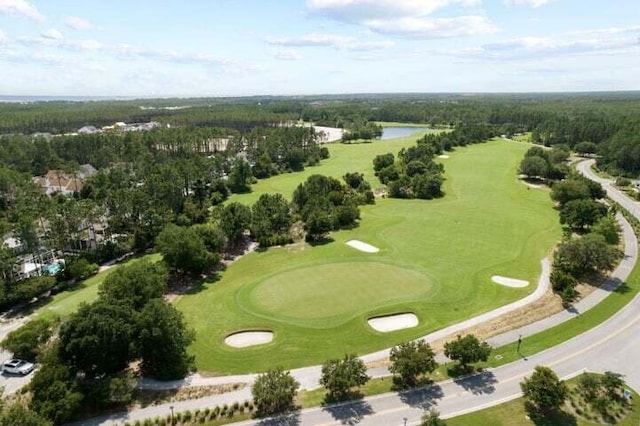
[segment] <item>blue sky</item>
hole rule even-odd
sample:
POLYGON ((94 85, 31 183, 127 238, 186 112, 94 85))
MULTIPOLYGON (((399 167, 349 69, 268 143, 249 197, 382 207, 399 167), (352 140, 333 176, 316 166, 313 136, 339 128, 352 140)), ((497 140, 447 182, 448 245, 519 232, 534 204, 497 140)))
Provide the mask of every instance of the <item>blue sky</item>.
POLYGON ((0 0, 0 95, 167 96, 219 96, 383 92, 498 92, 640 90, 640 0, 171 0, 75 0, 0 0))

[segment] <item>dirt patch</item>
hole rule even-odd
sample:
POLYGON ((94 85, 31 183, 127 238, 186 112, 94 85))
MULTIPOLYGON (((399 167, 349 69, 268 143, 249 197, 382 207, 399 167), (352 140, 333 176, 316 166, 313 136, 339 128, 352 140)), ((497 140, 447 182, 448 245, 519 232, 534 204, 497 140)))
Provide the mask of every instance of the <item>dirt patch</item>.
POLYGON ((157 405, 166 403, 183 401, 232 392, 243 388, 247 385, 243 383, 230 383, 230 384, 207 386, 181 387, 176 389, 166 390, 149 390, 151 389, 138 390, 136 399, 132 405, 134 407, 144 407, 152 405, 157 405))

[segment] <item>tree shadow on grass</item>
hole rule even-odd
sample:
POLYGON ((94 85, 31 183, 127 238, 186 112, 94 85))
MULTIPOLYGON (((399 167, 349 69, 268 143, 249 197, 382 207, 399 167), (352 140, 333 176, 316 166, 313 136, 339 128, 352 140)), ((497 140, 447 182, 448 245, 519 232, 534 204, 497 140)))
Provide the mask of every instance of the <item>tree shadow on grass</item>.
POLYGON ((328 412, 335 420, 340 422, 341 424, 350 425, 358 424, 364 416, 373 414, 374 412, 370 404, 362 399, 355 400, 338 404, 328 405, 321 410, 328 412))
POLYGON ((467 391, 475 395, 490 394, 495 392, 495 385, 497 380, 492 372, 487 371, 483 371, 472 375, 461 377, 454 379, 455 383, 462 387, 467 391))
POLYGON ((541 410, 539 409, 528 401, 525 404, 525 411, 533 423, 538 426, 577 426, 577 421, 574 416, 561 410, 541 410))
POLYGON ((319 246, 323 246, 334 242, 335 240, 331 237, 321 237, 323 238, 309 239, 307 240, 308 244, 312 246, 313 247, 319 246))
POLYGON ((403 403, 413 408, 419 408, 426 411, 434 408, 439 400, 444 396, 442 389, 439 385, 435 384, 430 386, 403 391, 399 393, 400 398, 403 403))
POLYGON ((613 291, 614 293, 625 294, 629 293, 631 290, 629 286, 624 282, 623 282, 614 290, 613 291))
POLYGON ((272 417, 260 420, 257 424, 259 426, 296 426, 301 424, 300 411, 296 409, 296 411, 291 412, 280 415, 276 417, 272 417))
POLYGON ((460 378, 470 375, 475 371, 474 367, 469 365, 463 366, 455 362, 454 364, 447 368, 447 375, 453 379, 460 378))
POLYGON ((392 376, 392 385, 391 390, 394 391, 401 392, 433 385, 433 381, 430 377, 426 376, 421 377, 417 379, 414 383, 408 383, 402 380, 402 378, 397 376, 392 376))

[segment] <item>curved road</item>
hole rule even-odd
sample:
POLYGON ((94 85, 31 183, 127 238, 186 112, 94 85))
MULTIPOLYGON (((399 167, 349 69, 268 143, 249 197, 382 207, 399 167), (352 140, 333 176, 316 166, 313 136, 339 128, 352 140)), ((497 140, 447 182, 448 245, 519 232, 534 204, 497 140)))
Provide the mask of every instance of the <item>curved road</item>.
MULTIPOLYGON (((552 348, 519 361, 486 371, 480 374, 462 379, 438 383, 430 387, 401 393, 384 394, 336 406, 307 409, 282 418, 243 422, 238 425, 332 425, 355 424, 383 426, 389 425, 418 424, 425 410, 436 408, 446 418, 488 407, 520 396, 519 384, 523 377, 528 376, 536 365, 546 365, 554 369, 560 377, 568 377, 584 370, 599 371, 611 370, 622 373, 630 386, 640 390, 640 370, 631 360, 636 359, 640 353, 640 299, 640 295, 611 318, 595 328, 552 348)), ((637 253, 637 241, 627 223, 622 229, 626 244, 625 257, 604 288, 592 298, 602 300, 608 292, 626 279, 636 261, 637 253)), ((208 407, 250 398, 250 390, 246 388, 236 392, 173 404, 176 411, 208 407)), ((125 414, 83 422, 88 425, 111 424, 169 413, 169 403, 125 414)), ((590 169, 592 160, 578 164, 578 169, 586 176, 602 183, 610 197, 618 202, 640 219, 640 207, 613 188, 609 181, 594 177, 590 169)), ((542 329, 554 324, 547 320, 540 321, 542 329)), ((555 323, 567 320, 558 317, 555 323)), ((526 356, 526 345, 522 349, 526 356)), ((519 330, 510 333, 515 336, 519 330)))

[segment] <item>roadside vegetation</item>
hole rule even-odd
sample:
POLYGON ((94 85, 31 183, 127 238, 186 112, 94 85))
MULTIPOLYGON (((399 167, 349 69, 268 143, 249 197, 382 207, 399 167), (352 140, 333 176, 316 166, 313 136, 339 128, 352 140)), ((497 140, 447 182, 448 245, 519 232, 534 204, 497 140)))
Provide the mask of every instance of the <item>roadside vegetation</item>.
POLYGON ((498 426, 553 425, 565 425, 590 426, 606 424, 627 425, 636 425, 640 420, 640 396, 631 389, 628 400, 623 394, 626 388, 623 377, 609 371, 603 375, 590 373, 586 373, 565 382, 559 380, 553 372, 545 367, 537 367, 533 374, 522 383, 525 393, 524 397, 483 410, 446 420, 448 426, 467 426, 485 423, 498 426))

